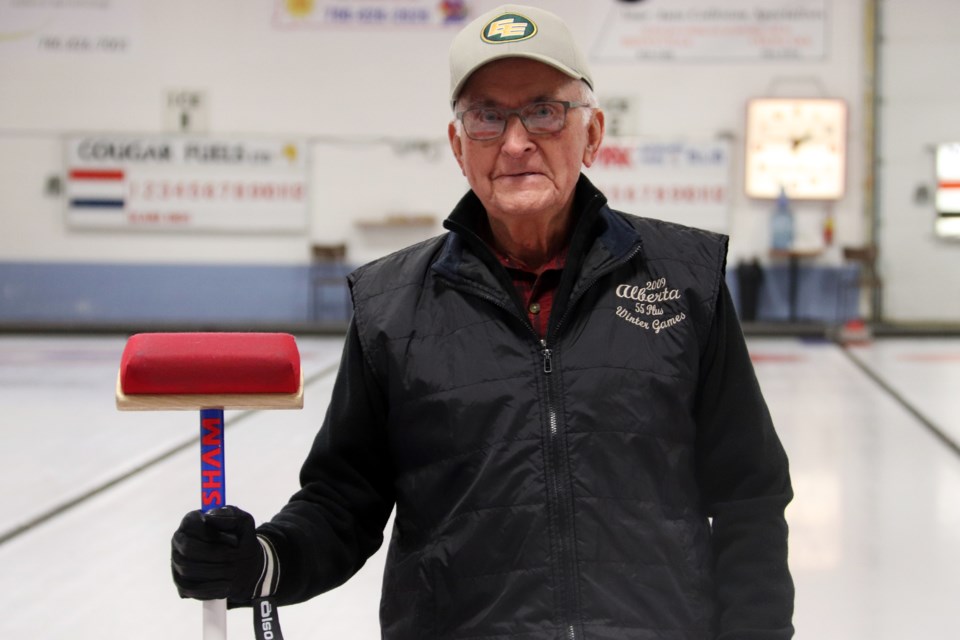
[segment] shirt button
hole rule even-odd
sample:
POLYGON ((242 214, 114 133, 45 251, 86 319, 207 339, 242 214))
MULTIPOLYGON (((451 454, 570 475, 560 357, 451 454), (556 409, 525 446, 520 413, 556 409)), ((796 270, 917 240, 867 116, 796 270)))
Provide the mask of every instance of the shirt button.
POLYGON ((535 315, 539 313, 541 309, 541 307, 539 303, 531 303, 528 309, 530 314, 531 314, 535 315))

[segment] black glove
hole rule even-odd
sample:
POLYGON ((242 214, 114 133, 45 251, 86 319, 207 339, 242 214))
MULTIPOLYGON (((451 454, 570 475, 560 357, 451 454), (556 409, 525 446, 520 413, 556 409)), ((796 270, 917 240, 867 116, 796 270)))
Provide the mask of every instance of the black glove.
POLYGON ((254 598, 264 567, 264 552, 256 536, 253 516, 240 509, 230 505, 206 512, 192 511, 185 516, 172 539, 171 563, 174 582, 181 597, 208 600, 225 598, 238 602, 248 602, 254 598))

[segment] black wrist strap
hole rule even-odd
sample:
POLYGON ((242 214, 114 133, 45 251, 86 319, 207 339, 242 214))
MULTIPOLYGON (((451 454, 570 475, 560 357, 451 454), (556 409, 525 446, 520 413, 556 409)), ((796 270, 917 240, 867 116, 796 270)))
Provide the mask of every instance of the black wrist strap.
POLYGON ((254 616, 254 629, 256 640, 283 640, 277 609, 274 605, 270 598, 259 598, 252 601, 254 616))

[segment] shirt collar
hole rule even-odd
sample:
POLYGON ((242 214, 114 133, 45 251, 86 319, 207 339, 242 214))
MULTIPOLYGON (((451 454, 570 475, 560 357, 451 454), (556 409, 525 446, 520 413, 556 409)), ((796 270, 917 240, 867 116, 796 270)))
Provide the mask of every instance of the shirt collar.
POLYGON ((565 243, 561 249, 555 254, 539 269, 535 272, 531 271, 518 263, 507 255, 498 250, 492 243, 488 241, 488 245, 501 264, 506 268, 510 270, 522 271, 526 273, 531 273, 538 275, 544 272, 554 270, 562 270, 565 266, 569 247, 569 243, 565 243))

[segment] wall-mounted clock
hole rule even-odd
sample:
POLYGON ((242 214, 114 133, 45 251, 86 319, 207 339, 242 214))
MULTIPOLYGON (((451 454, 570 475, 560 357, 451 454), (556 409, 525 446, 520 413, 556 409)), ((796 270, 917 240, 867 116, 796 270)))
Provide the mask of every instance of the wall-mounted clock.
POLYGON ((800 98, 756 98, 748 102, 745 159, 745 192, 751 198, 777 198, 782 187, 791 199, 835 200, 844 195, 846 173, 847 104, 840 99, 800 98))

